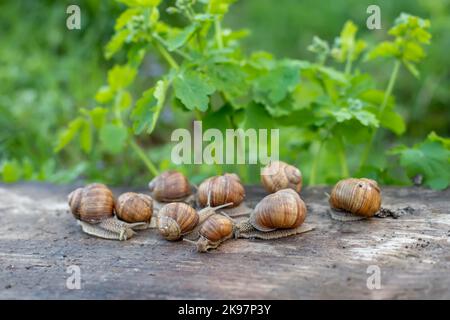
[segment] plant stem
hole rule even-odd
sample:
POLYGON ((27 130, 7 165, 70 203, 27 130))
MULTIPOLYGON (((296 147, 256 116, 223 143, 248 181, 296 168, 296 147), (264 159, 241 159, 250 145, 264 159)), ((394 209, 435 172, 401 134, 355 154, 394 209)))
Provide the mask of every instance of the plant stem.
POLYGON ((130 144, 133 149, 136 153, 141 159, 144 163, 153 176, 157 176, 159 173, 159 172, 151 160, 150 160, 142 149, 136 142, 133 138, 130 138, 130 144))
POLYGON ((341 172, 342 178, 346 178, 349 177, 349 170, 345 153, 344 143, 341 135, 338 139, 338 144, 339 150, 338 154, 340 161, 341 168, 341 172))
MULTIPOLYGON (((396 60, 395 64, 388 83, 382 103, 379 110, 378 117, 381 121, 385 111, 388 102, 393 90, 398 74, 401 64, 400 60, 396 60)), ((376 129, 372 130, 371 137, 370 135, 369 141, 364 151, 360 165, 360 170, 363 168, 367 161, 373 145, 378 129, 377 127, 376 129)))
POLYGON ((158 42, 154 41, 153 43, 163 57, 168 63, 171 67, 175 69, 179 69, 179 66, 170 53, 166 50, 164 46, 163 46, 158 42))
POLYGON ((311 170, 309 185, 315 185, 316 183, 317 170, 320 159, 320 158, 325 140, 326 139, 324 139, 319 142, 319 148, 313 160, 311 170))
POLYGON ((223 49, 223 41, 222 36, 221 23, 219 19, 219 18, 216 17, 214 22, 215 28, 215 34, 217 45, 219 49, 223 49))
POLYGON ((345 74, 348 75, 351 73, 352 63, 353 48, 348 52, 347 57, 347 59, 345 69, 345 74))

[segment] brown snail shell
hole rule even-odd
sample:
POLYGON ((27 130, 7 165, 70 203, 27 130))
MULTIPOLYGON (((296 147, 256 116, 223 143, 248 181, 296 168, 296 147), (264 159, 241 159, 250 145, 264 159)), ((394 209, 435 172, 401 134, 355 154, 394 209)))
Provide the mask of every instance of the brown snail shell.
POLYGON ((213 242, 219 241, 227 237, 230 237, 233 231, 233 227, 234 225, 230 218, 219 214, 214 214, 205 221, 202 225, 199 231, 200 235, 213 242))
POLYGON ((202 225, 199 231, 200 237, 196 244, 198 252, 205 252, 209 249, 216 248, 224 241, 232 237, 234 233, 234 225, 233 221, 229 218, 225 216, 218 214, 214 214, 207 219, 202 225))
POLYGON ((156 177, 150 182, 148 186, 153 198, 160 202, 167 202, 180 201, 189 196, 192 192, 191 187, 187 178, 183 174, 179 172, 174 170, 163 172, 163 173, 156 177))
POLYGON ((163 237, 169 240, 176 240, 180 239, 183 235, 190 232, 195 228, 199 221, 199 216, 195 209, 188 205, 184 203, 180 202, 176 202, 167 204, 161 208, 158 214, 158 225, 159 231, 163 237))
POLYGON ((209 205, 214 207, 229 203, 234 203, 229 207, 235 207, 241 204, 245 197, 245 190, 239 178, 236 174, 230 174, 226 173, 225 175, 210 177, 201 183, 198 189, 198 198, 201 206, 205 206, 209 205), (208 194, 211 193, 210 202, 208 204, 208 194))
POLYGON ((271 231, 277 229, 282 229, 295 228, 301 225, 305 221, 307 211, 305 203, 295 191, 291 189, 282 189, 263 198, 256 206, 250 217, 249 221, 254 228, 260 231, 271 231))
POLYGON ((267 191, 271 193, 284 189, 289 188, 295 190, 296 192, 300 192, 302 187, 302 176, 301 171, 297 168, 282 161, 273 161, 263 168, 261 175, 261 181, 264 187, 267 191))
POLYGON ((116 204, 116 214, 118 218, 122 220, 130 223, 139 222, 145 222, 149 223, 151 219, 153 212, 153 201, 151 197, 144 194, 140 194, 132 192, 126 192, 118 197, 116 204))
POLYGON ((365 178, 358 179, 354 178, 347 179, 341 180, 333 187, 329 200, 331 208, 338 210, 341 210, 365 217, 369 217, 374 216, 376 212, 378 212, 381 206, 381 191, 376 181, 365 178))
POLYGON ((68 200, 71 211, 76 219, 90 223, 98 223, 104 219, 113 217, 114 213, 114 197, 112 192, 106 185, 98 183, 94 183, 88 185, 83 188, 79 188, 75 190, 68 195, 68 200))

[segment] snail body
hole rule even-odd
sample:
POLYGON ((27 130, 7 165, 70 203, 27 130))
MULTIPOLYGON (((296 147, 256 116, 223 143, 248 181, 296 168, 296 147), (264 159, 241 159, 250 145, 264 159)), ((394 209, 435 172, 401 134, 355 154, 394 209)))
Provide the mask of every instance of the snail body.
POLYGON ((114 215, 115 200, 112 191, 103 184, 95 183, 75 190, 68 195, 68 201, 71 212, 81 226, 83 231, 88 234, 107 239, 126 240, 132 237, 134 233, 133 229, 143 225, 143 223, 128 223, 117 219, 114 215))
POLYGON ((210 177, 201 183, 198 189, 198 198, 199 204, 203 207, 207 205, 218 206, 228 203, 233 203, 229 207, 231 208, 239 206, 243 201, 245 197, 245 190, 241 182, 239 177, 235 174, 226 173, 225 175, 210 177))
POLYGON ((297 168, 282 161, 273 161, 263 168, 261 172, 261 181, 263 186, 269 193, 273 193, 283 189, 289 188, 295 190, 296 192, 300 192, 302 187, 302 176, 301 171, 297 168))
POLYGON ((360 217, 367 218, 374 216, 380 209, 381 205, 381 191, 376 181, 364 178, 358 179, 354 178, 350 178, 339 181, 333 188, 329 199, 330 207, 335 210, 339 211, 343 211, 360 217))

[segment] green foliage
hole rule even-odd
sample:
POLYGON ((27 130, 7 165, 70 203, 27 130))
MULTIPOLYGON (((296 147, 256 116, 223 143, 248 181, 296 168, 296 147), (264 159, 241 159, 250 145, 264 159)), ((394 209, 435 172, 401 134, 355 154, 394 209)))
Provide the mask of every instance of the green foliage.
POLYGON ((369 52, 368 57, 370 59, 374 59, 380 57, 392 57, 401 61, 414 76, 418 77, 419 73, 416 64, 422 60, 425 56, 424 44, 430 44, 431 34, 427 31, 430 27, 430 21, 419 18, 408 14, 402 13, 396 20, 394 26, 389 30, 389 34, 396 38, 392 41, 386 41, 381 43, 369 52))
POLYGON ((412 178, 419 174, 423 175, 424 179, 424 184, 429 187, 435 189, 444 189, 448 187, 450 182, 450 139, 441 137, 432 132, 428 136, 426 140, 413 146, 412 148, 408 148, 405 146, 396 147, 392 152, 392 153, 400 156, 400 163, 406 170, 409 177, 412 178))
MULTIPOLYGON (((35 83, 17 87, 2 85, 17 82, 13 77, 3 83, 4 76, 15 74, 13 69, 4 71, 0 63, 0 123, 3 130, 0 134, 0 171, 3 181, 13 182, 19 179, 43 179, 61 182, 72 180, 78 177, 112 183, 142 184, 159 171, 173 167, 169 160, 171 144, 167 142, 172 130, 179 127, 189 128, 193 118, 203 121, 204 128, 216 128, 222 131, 228 128, 280 128, 280 157, 300 167, 308 184, 333 183, 338 179, 352 175, 373 177, 383 183, 406 184, 409 178, 421 173, 427 186, 440 189, 448 185, 443 148, 448 152, 448 139, 431 134, 426 141, 411 148, 399 147, 392 156, 400 156, 400 168, 389 158, 385 150, 405 139, 419 126, 410 126, 411 115, 422 113, 422 119, 445 128, 445 115, 430 121, 424 116, 429 91, 418 93, 418 100, 425 107, 407 105, 416 97, 411 93, 419 90, 404 91, 416 86, 413 77, 403 77, 398 81, 402 64, 417 77, 420 70, 426 80, 428 75, 421 67, 430 60, 425 58, 425 45, 431 44, 429 29, 433 31, 434 42, 444 39, 435 36, 435 19, 432 30, 429 21, 402 13, 389 31, 394 40, 373 44, 375 32, 365 39, 360 36, 367 32, 352 10, 336 10, 341 4, 312 2, 308 4, 285 0, 277 6, 266 0, 251 2, 239 1, 235 10, 231 0, 177 0, 171 1, 143 0, 122 0, 115 24, 109 23, 107 27, 115 32, 104 47, 104 55, 111 67, 109 71, 100 73, 92 57, 80 56, 74 44, 59 67, 51 69, 54 62, 62 60, 57 54, 49 58, 42 54, 33 61, 44 62, 43 70, 49 75, 43 80, 34 73, 35 83), (251 38, 247 29, 233 30, 224 27, 224 18, 248 15, 242 21, 253 25, 251 38), (295 58, 306 50, 305 39, 314 39, 308 48, 317 58, 313 61, 295 58), (264 51, 249 52, 245 47, 253 39, 259 39, 253 49, 263 48, 289 58, 278 59, 274 54, 264 51), (15 133, 12 119, 19 115, 28 137, 15 133), (68 66, 72 74, 61 74, 62 84, 54 85, 51 80, 68 66), (337 26, 350 17, 355 20, 346 22, 334 41, 326 40, 336 35, 337 26), (395 60, 389 81, 384 83, 392 64, 378 57, 395 60), (38 88, 41 81, 45 81, 36 101, 32 88, 38 88), (319 13, 300 9, 317 3, 319 13), (425 159, 423 165, 414 164, 412 160, 419 155, 425 159), (327 24, 318 23, 327 10, 334 13, 325 17, 327 24), (257 19, 263 19, 263 30, 254 26, 257 19), (270 3, 270 12, 264 15, 260 10, 270 3), (99 88, 93 101, 86 98, 94 95, 93 87, 99 88), (107 74, 102 86, 98 74, 107 74), (35 121, 37 110, 41 110, 40 121, 35 121), (278 13, 289 5, 284 17, 278 13), (12 102, 9 92, 18 92, 12 102), (281 30, 275 40, 270 36, 281 30), (31 142, 30 137, 37 137, 37 143, 31 142), (56 131, 58 139, 53 141, 52 136, 56 131), (57 153, 51 156, 52 147, 57 153)), ((197 183, 207 176, 228 170, 238 172, 246 183, 258 182, 258 166, 179 166, 197 183)), ((78 43, 86 43, 84 52, 99 52, 95 45, 106 42, 95 26, 90 26, 91 37, 78 43)), ((427 80, 444 103, 447 92, 438 85, 445 79, 444 67, 434 69, 441 75, 427 80)), ((383 11, 383 25, 392 19, 392 12, 400 12, 393 3, 383 11)), ((445 19, 441 19, 440 30, 445 30, 445 19)), ((69 42, 74 33, 69 33, 63 37, 69 42)), ((37 64, 31 64, 25 70, 33 70, 37 64)), ((381 31, 376 33, 377 41, 383 36, 381 31)), ((0 50, 0 58, 8 55, 0 50)), ((6 58, 14 61, 13 53, 6 58)))

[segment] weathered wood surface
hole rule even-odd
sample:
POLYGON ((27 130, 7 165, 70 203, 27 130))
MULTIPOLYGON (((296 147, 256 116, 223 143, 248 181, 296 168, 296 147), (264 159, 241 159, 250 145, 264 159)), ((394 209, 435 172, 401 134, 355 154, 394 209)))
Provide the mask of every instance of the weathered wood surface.
MULTIPOLYGON (((68 212, 66 196, 73 186, 58 186, 43 184, 0 185, 0 299, 70 299, 117 299, 160 299, 289 299, 324 298, 328 299, 351 298, 363 299, 450 298, 450 191, 436 192, 418 188, 383 188, 383 206, 413 208, 397 219, 391 217, 344 223, 329 219, 327 201, 325 193, 329 188, 307 188, 301 193, 309 208, 307 222, 317 225, 316 231, 284 239, 270 241, 238 239, 229 241, 216 250, 206 254, 199 254, 186 242, 166 242, 154 231, 145 231, 126 242, 96 239, 84 234, 68 212), (75 264, 81 268, 82 287, 79 291, 66 289, 67 268, 75 264), (375 264, 381 269, 381 289, 369 290, 366 284, 368 276, 367 267, 375 264)), ((253 202, 265 194, 260 188, 247 188, 247 194, 253 202)))

